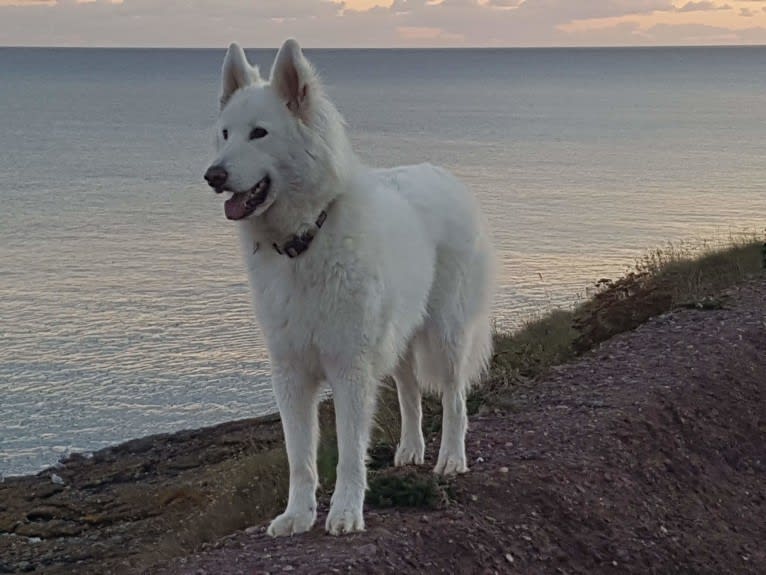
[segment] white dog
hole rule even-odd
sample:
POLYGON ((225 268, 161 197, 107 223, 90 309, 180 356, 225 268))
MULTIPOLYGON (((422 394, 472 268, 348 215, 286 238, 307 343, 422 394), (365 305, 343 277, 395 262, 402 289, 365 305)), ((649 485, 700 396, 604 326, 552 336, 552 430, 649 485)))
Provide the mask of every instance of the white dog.
POLYGON ((316 519, 317 398, 321 382, 328 381, 334 397, 339 454, 336 485, 325 527, 332 535, 362 530, 366 475, 365 462, 378 383, 389 374, 396 380, 402 420, 401 440, 395 455, 395 465, 424 463, 424 440, 421 428, 421 389, 441 392, 443 409, 442 439, 435 472, 441 474, 465 473, 466 395, 469 384, 481 375, 491 354, 490 308, 493 279, 493 254, 483 221, 471 193, 446 171, 427 164, 375 171, 361 164, 352 151, 341 116, 325 94, 316 73, 294 40, 289 40, 279 49, 268 81, 262 79, 237 44, 230 45, 223 65, 218 128, 218 156, 204 176, 214 190, 232 192, 225 204, 226 218, 238 221, 257 316, 265 336, 273 370, 273 386, 283 425, 290 470, 289 500, 285 512, 272 521, 267 532, 275 537, 309 531, 316 519))

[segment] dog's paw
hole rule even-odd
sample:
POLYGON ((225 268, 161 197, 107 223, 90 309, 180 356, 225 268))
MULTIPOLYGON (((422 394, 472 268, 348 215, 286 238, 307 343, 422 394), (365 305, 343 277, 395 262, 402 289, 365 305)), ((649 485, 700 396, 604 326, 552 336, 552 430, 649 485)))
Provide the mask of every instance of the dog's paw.
POLYGON ((326 531, 332 535, 338 535, 362 531, 365 529, 362 508, 343 507, 339 505, 332 505, 326 521, 326 531))
POLYGON ((420 465, 424 464, 424 446, 421 441, 420 445, 400 444, 397 448, 394 459, 394 464, 398 467, 411 464, 420 465))
POLYGON ((289 536, 306 532, 312 528, 316 518, 316 513, 308 511, 301 513, 287 511, 274 519, 270 524, 267 530, 267 534, 274 537, 289 536))
POLYGON ((443 454, 440 453, 437 463, 434 469, 434 473, 441 475, 453 475, 467 472, 469 470, 466 462, 466 458, 464 454, 451 454, 453 453, 443 454))

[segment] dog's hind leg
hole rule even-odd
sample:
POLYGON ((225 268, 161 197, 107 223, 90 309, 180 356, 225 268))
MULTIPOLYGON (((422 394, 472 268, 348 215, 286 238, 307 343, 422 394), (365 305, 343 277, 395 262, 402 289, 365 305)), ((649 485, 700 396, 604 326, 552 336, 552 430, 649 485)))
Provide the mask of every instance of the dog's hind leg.
POLYGON ((425 330, 425 335, 415 348, 415 353, 418 375, 428 388, 436 389, 441 395, 442 411, 442 425, 440 450, 434 472, 445 475, 468 472, 465 442, 468 423, 466 399, 470 384, 478 378, 485 363, 485 358, 491 348, 488 321, 486 329, 475 322, 473 326, 452 325, 452 330, 447 329, 444 323, 432 318, 425 330))
POLYGON ((493 273, 491 251, 483 236, 476 235, 471 253, 445 251, 441 256, 429 301, 429 315, 424 322, 421 338, 416 342, 415 357, 419 381, 427 387, 441 393, 443 410, 441 444, 434 472, 440 474, 462 473, 468 470, 465 446, 465 438, 468 425, 466 399, 471 384, 478 382, 488 364, 492 348, 492 335, 489 320, 492 296, 493 273))
POLYGON ((440 448, 437 463, 434 469, 435 473, 446 475, 468 472, 465 448, 465 439, 468 421, 467 416, 465 391, 457 380, 451 378, 442 389, 442 434, 440 448))
POLYGON ((337 479, 326 524, 327 531, 334 535, 364 530, 363 509, 364 495, 367 487, 365 462, 374 410, 377 387, 369 366, 364 365, 345 370, 341 373, 326 373, 332 387, 336 418, 336 428, 338 441, 339 459, 337 467, 337 479))
POLYGON ((468 471, 465 449, 465 438, 467 427, 466 394, 467 382, 461 369, 464 355, 463 344, 465 338, 460 325, 456 333, 449 334, 440 318, 432 318, 427 321, 420 337, 416 340, 414 348, 418 377, 426 388, 437 392, 441 395, 442 417, 441 443, 437 462, 434 471, 439 474, 446 474, 462 473, 468 471))
POLYGON ((410 347, 394 373, 394 379, 396 383, 401 417, 401 438, 394 458, 395 466, 401 466, 409 464, 414 464, 418 465, 424 463, 424 453, 425 445, 422 430, 422 417, 421 392, 416 376, 412 348, 410 347))
POLYGON ((285 512, 274 519, 268 527, 267 534, 274 536, 286 536, 304 532, 310 530, 316 519, 316 490, 318 482, 316 459, 318 436, 318 399, 319 381, 293 371, 275 367, 273 374, 273 386, 283 426, 290 472, 288 503, 285 512))

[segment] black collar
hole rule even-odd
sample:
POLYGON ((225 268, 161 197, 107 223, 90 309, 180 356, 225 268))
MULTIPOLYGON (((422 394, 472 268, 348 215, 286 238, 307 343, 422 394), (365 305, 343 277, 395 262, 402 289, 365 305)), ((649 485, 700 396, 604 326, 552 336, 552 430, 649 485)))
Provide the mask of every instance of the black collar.
POLYGON ((327 217, 327 213, 324 209, 319 215, 315 222, 315 229, 309 229, 300 236, 294 235, 285 242, 280 245, 275 242, 272 244, 275 251, 281 255, 286 255, 290 258, 294 258, 306 251, 309 247, 317 232, 323 225, 327 217))

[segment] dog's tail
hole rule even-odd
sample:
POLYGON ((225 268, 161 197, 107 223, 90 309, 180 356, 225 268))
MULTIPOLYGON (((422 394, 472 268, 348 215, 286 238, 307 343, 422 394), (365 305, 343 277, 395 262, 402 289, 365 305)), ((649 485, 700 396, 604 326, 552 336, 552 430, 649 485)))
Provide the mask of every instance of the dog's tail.
POLYGON ((478 321, 473 330, 471 343, 468 349, 468 355, 466 359, 465 371, 464 375, 469 386, 472 386, 479 383, 484 375, 489 369, 493 351, 493 330, 488 318, 481 318, 486 321, 478 321))

